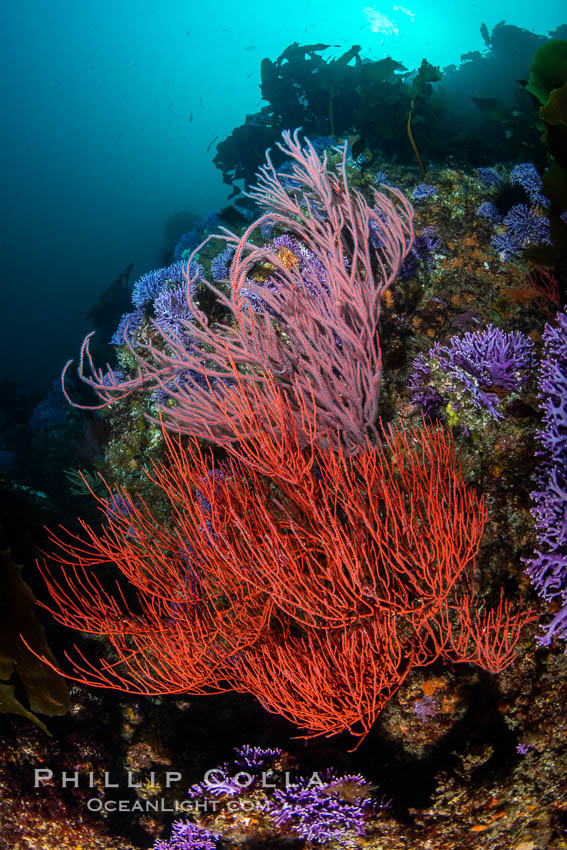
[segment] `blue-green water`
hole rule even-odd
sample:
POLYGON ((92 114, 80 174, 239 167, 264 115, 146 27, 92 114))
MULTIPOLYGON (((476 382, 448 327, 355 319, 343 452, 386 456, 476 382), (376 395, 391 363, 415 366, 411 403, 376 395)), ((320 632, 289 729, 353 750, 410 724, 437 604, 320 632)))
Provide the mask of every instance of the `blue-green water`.
POLYGON ((363 57, 377 59, 389 55, 415 69, 424 57, 441 66, 459 62, 462 53, 486 49, 479 30, 483 21, 490 31, 501 20, 544 34, 565 21, 564 0, 550 0, 542 5, 523 2, 411 2, 409 6, 337 2, 285 3, 264 2, 199 4, 176 2, 65 2, 4 4, 1 23, 2 115, 0 172, 2 176, 2 331, 0 335, 2 374, 27 382, 47 385, 90 327, 81 315, 91 307, 102 290, 131 262, 136 276, 160 264, 166 241, 163 222, 183 210, 200 217, 224 204, 229 193, 212 161, 215 143, 262 106, 259 90, 261 58, 276 58, 290 42, 331 44, 327 57, 360 43, 363 57))

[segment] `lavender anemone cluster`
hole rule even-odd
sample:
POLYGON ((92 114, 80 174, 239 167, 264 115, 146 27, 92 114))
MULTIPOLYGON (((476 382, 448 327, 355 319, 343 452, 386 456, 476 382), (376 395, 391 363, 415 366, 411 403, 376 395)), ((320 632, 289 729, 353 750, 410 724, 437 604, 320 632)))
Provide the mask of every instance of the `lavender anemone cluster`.
POLYGON ((496 420, 503 419, 502 402, 507 394, 520 392, 529 378, 534 364, 533 344, 522 332, 506 332, 489 325, 486 330, 466 333, 461 336, 452 336, 447 345, 434 344, 427 355, 420 354, 415 358, 410 383, 413 404, 419 407, 429 416, 446 417, 448 405, 452 416, 463 422, 462 414, 471 406, 486 413, 489 418, 496 420))
POLYGON ((182 820, 173 823, 171 837, 166 841, 159 840, 154 843, 152 850, 216 850, 218 836, 199 826, 189 821, 180 821, 182 820))
MULTIPOLYGON (((524 190, 527 203, 517 203, 506 211, 501 211, 493 201, 486 201, 479 206, 476 214, 486 219, 497 228, 491 243, 499 254, 501 260, 505 262, 514 256, 519 257, 526 247, 551 244, 549 220, 545 211, 550 203, 543 193, 542 180, 533 163, 520 163, 512 169, 509 176, 510 184, 524 190)), ((492 181, 485 179, 479 168, 479 175, 487 187, 494 188, 498 186, 500 181, 492 181)), ((488 175, 490 169, 481 170, 488 175)))
POLYGON ((527 572, 540 596, 549 601, 553 600, 561 606, 538 640, 540 645, 549 645, 554 638, 567 638, 567 316, 565 311, 557 314, 557 326, 547 324, 543 334, 544 354, 540 367, 539 377, 540 405, 543 412, 543 427, 538 433, 543 461, 536 478, 538 489, 531 494, 534 505, 532 511, 537 527, 538 549, 528 561, 527 572))
POLYGON ((372 788, 361 775, 347 775, 338 777, 329 771, 320 784, 312 784, 313 781, 302 778, 291 787, 276 790, 270 802, 269 814, 278 826, 289 827, 304 840, 314 843, 336 842, 346 847, 353 845, 355 836, 364 836, 367 816, 377 809, 378 805, 371 797, 372 788))

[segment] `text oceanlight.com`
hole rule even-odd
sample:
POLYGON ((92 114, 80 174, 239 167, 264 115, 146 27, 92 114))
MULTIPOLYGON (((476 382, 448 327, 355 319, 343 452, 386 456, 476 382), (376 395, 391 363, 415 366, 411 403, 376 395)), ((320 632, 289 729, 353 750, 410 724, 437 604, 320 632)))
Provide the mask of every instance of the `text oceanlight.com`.
POLYGON ((115 799, 102 799, 97 797, 89 799, 86 804, 89 811, 96 812, 104 811, 111 813, 115 812, 128 813, 139 812, 180 813, 184 814, 215 813, 222 807, 224 811, 234 812, 238 811, 247 813, 268 812, 269 808, 269 801, 238 799, 234 799, 222 802, 216 799, 188 800, 176 800, 172 801, 161 798, 137 800, 115 799))

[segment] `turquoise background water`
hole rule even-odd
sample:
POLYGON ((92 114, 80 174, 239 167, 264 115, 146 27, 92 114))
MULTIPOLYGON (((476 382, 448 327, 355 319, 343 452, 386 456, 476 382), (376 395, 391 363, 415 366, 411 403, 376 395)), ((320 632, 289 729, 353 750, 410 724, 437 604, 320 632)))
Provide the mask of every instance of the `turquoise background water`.
POLYGON ((564 1, 454 3, 405 0, 409 5, 332 2, 220 2, 200 4, 174 1, 106 0, 99 2, 5 2, 1 15, 2 111, 0 157, 2 220, 2 332, 0 336, 0 375, 45 386, 75 352, 89 324, 80 316, 92 306, 98 295, 129 263, 134 263, 133 279, 160 265, 165 244, 164 221, 184 210, 201 217, 224 204, 229 193, 212 161, 217 143, 250 113, 260 109, 260 60, 266 56, 275 59, 290 42, 332 44, 328 56, 360 43, 364 59, 390 55, 414 69, 424 59, 442 66, 458 62, 462 53, 486 48, 479 33, 482 21, 490 29, 501 20, 544 34, 567 20, 564 1))

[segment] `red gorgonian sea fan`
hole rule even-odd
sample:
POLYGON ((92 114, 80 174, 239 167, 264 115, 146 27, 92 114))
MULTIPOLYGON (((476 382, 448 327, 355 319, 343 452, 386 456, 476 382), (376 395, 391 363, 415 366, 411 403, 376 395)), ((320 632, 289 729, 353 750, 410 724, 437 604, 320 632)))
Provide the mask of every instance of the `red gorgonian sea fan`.
POLYGON ((53 567, 44 572, 52 598, 51 612, 60 623, 91 634, 106 636, 114 653, 90 662, 81 650, 73 663, 73 677, 84 683, 140 694, 207 693, 230 690, 253 694, 267 710, 286 716, 308 736, 346 732, 363 738, 386 703, 414 669, 437 661, 470 662, 497 673, 512 662, 522 627, 533 617, 530 611, 513 613, 502 595, 495 609, 484 608, 475 585, 474 564, 486 518, 484 499, 466 487, 456 461, 452 436, 428 424, 418 430, 390 428, 380 446, 365 445, 351 458, 327 439, 318 440, 312 412, 298 397, 295 406, 273 386, 277 406, 272 427, 262 431, 253 405, 242 402, 239 425, 241 441, 220 464, 192 438, 186 446, 166 433, 167 459, 154 467, 152 479, 170 504, 171 523, 159 524, 148 505, 122 491, 98 502, 105 519, 100 531, 83 522, 83 535, 52 534, 61 574, 53 567), (294 429, 297 408, 303 417, 303 433, 311 433, 307 448, 294 429), (117 579, 103 579, 103 564, 119 571, 117 579))
MULTIPOLYGON (((228 316, 224 324, 212 326, 191 295, 194 280, 187 270, 187 300, 195 322, 185 323, 182 335, 166 331, 154 322, 152 342, 134 345, 125 330, 125 340, 138 370, 126 379, 114 371, 97 369, 90 354, 88 335, 80 352, 79 377, 95 391, 104 407, 132 392, 158 387, 168 401, 160 410, 167 427, 184 434, 206 438, 219 445, 231 444, 238 437, 233 423, 243 393, 254 399, 253 385, 265 385, 266 374, 274 376, 291 403, 296 429, 301 437, 301 421, 294 403, 298 392, 315 409, 322 432, 339 442, 350 453, 362 446, 377 420, 382 363, 378 332, 381 298, 396 276, 413 240, 413 208, 398 190, 384 187, 383 193, 373 189, 373 207, 348 183, 346 142, 337 174, 328 167, 326 153, 322 161, 309 141, 302 147, 296 133, 284 132, 281 149, 294 163, 290 174, 277 174, 269 156, 250 195, 266 212, 239 237, 224 229, 220 238, 235 250, 229 270, 230 296, 205 281, 228 316), (295 240, 297 253, 279 250, 272 244, 255 245, 250 238, 266 221, 295 240), (258 269, 269 275, 269 285, 258 279, 258 269), (234 372, 240 376, 239 386, 234 386, 234 372)), ((208 240, 192 253, 186 270, 197 266, 191 263, 208 240)), ((71 361, 65 367, 62 384, 66 395, 65 376, 71 361)))
POLYGON ((103 407, 133 391, 158 387, 170 403, 161 410, 166 427, 190 438, 184 443, 165 432, 166 456, 150 475, 169 509, 167 519, 157 519, 142 498, 108 488, 108 499, 98 499, 105 520, 99 530, 84 522, 82 535, 52 534, 55 566, 44 569, 56 620, 72 628, 108 638, 113 656, 90 660, 78 649, 72 676, 84 683, 140 694, 207 693, 233 690, 252 694, 269 710, 290 718, 308 737, 347 731, 362 739, 385 704, 414 669, 437 661, 472 662, 497 673, 511 663, 522 628, 532 618, 531 611, 514 613, 502 596, 494 609, 486 609, 478 596, 473 566, 487 516, 483 498, 466 487, 456 461, 452 437, 433 425, 405 431, 393 426, 374 446, 369 439, 376 425, 382 364, 378 333, 380 298, 396 275, 413 239, 412 208, 397 190, 374 194, 374 209, 347 182, 345 145, 338 175, 329 170, 309 143, 302 149, 296 134, 285 133, 283 149, 294 161, 291 175, 277 175, 269 158, 252 195, 268 211, 239 238, 227 232, 222 238, 235 249, 229 272, 231 298, 209 285, 230 316, 224 325, 211 326, 191 297, 192 279, 187 280, 187 300, 196 322, 185 322, 183 336, 154 327, 150 344, 125 340, 138 369, 129 379, 95 369, 85 340, 78 374, 99 396, 103 407), (252 243, 252 230, 268 220, 296 239, 292 252, 252 243), (202 436, 227 453, 222 463, 196 440, 202 436), (269 285, 256 272, 268 272, 269 285))

